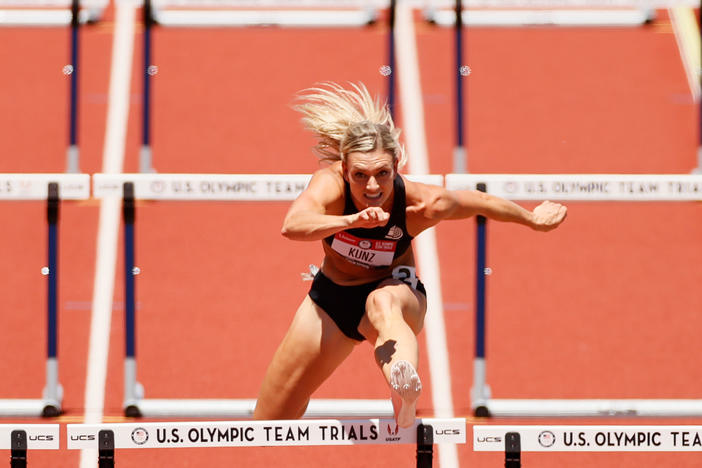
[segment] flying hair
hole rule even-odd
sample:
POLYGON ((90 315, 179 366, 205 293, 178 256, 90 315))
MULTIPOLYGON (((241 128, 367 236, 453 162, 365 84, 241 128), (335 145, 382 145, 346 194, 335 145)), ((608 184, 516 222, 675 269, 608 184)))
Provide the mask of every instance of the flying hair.
POLYGON ((405 163, 404 147, 399 143, 400 129, 395 128, 389 109, 386 103, 381 104, 378 98, 373 99, 363 83, 349 83, 352 89, 346 89, 334 82, 325 82, 316 87, 303 90, 295 97, 300 103, 292 107, 302 114, 302 122, 305 128, 315 134, 318 141, 313 150, 321 160, 330 162, 342 160, 351 152, 370 152, 381 149, 391 154, 401 168, 405 163))

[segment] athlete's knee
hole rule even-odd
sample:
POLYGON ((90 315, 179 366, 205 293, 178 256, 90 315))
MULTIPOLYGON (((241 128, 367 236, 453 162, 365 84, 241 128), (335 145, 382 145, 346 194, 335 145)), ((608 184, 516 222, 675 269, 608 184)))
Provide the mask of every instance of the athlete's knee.
POLYGON ((377 289, 369 294, 366 304, 366 312, 369 322, 378 330, 398 319, 402 319, 402 315, 398 299, 389 291, 382 289, 377 289))

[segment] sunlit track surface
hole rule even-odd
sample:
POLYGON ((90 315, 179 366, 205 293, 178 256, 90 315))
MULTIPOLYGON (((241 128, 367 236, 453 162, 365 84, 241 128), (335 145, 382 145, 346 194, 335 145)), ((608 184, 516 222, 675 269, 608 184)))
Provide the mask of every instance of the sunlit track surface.
MULTIPOLYGON (((560 230, 543 236, 518 226, 489 224, 488 377, 495 397, 582 398, 699 398, 701 377, 696 357, 697 340, 702 229, 699 204, 576 203, 570 206, 569 218, 560 230)), ((467 38, 468 167, 471 172, 617 173, 685 173, 695 165, 696 112, 665 11, 654 24, 642 29, 529 29, 471 30, 467 38)), ((198 397, 249 398, 255 395, 267 364, 308 287, 299 274, 322 257, 318 245, 285 241, 278 233, 288 202, 255 205, 139 202, 137 218, 137 286, 139 375, 149 397, 198 397)), ((155 30, 153 162, 159 172, 306 173, 315 168, 311 137, 304 133, 289 105, 295 92, 320 81, 364 81, 373 92, 385 93, 385 27, 380 24, 357 31, 220 30, 155 30)), ((0 39, 20 40, 35 52, 27 55, 3 46, 0 57, 15 73, 1 75, 2 101, 11 112, 0 114, 0 151, 17 157, 2 157, 2 171, 46 172, 63 170, 67 125, 67 31, 0 30, 0 39)), ((9 320, 0 355, 21 354, 22 367, 4 359, 0 396, 29 396, 41 392, 43 347, 44 285, 40 270, 45 263, 42 205, 31 203, 0 204, 0 215, 8 221, 0 252, 12 267, 0 284, 0 294, 9 320)), ((98 205, 94 202, 66 204, 62 211, 60 356, 67 414, 59 422, 81 422, 98 205)), ((442 224, 437 230, 456 416, 468 416, 473 340, 474 224, 470 221, 442 224)), ((398 447, 181 450, 120 454, 120 466, 190 466, 205 460, 209 466, 365 466, 376 461, 391 466, 412 466, 415 453, 398 447)), ((451 173, 453 129, 451 32, 417 21, 416 28, 431 171, 451 173)), ((81 170, 100 172, 111 38, 110 11, 104 24, 85 30, 81 111, 81 170)), ((323 397, 383 398, 387 395, 367 345, 362 345, 316 395, 323 397)), ((528 454, 528 465, 696 467, 697 457, 684 454, 528 454)), ((123 282, 117 265, 105 412, 106 422, 122 421, 123 282)), ((125 171, 138 171, 140 55, 137 36, 125 171)), ((470 445, 459 448, 460 466, 501 466, 500 454, 473 454, 470 445)), ((76 466, 77 454, 64 451, 31 455, 35 466, 76 466)), ((700 424, 700 420, 647 420, 615 419, 604 424, 700 424)), ((427 388, 419 403, 420 416, 433 414, 431 388, 427 388)), ((558 423, 603 423, 601 419, 558 423)), ((429 373, 425 357, 418 371, 429 373)))
MULTIPOLYGON (((70 36, 68 28, 0 28, 0 58, 4 72, 0 77, 0 172, 64 172, 66 163, 66 150, 69 139, 69 77, 63 70, 70 63, 70 36)), ((3 323, 0 347, 2 378, 0 382, 0 398, 40 398, 45 380, 43 360, 46 356, 46 279, 40 271, 46 264, 46 211, 44 202, 1 202, 0 215, 4 221, 0 254, 5 268, 0 285, 3 323)), ((92 291, 97 220, 97 206, 89 201, 62 202, 59 215, 58 342, 59 379, 64 389, 64 417, 82 417, 86 360, 92 291)), ((81 150, 81 170, 88 174, 100 170, 107 99, 111 30, 105 24, 81 30, 81 95, 78 112, 78 133, 81 150)), ((32 452, 30 462, 32 466, 78 466, 78 454, 62 450, 32 452)), ((31 419, 30 423, 55 422, 31 419)))
MULTIPOLYGON (((488 265, 493 273, 487 277, 488 333, 487 337, 488 377, 495 398, 698 398, 700 377, 694 354, 695 311, 702 303, 696 284, 702 276, 695 264, 702 256, 698 240, 702 230, 699 204, 570 203, 566 224, 545 236, 521 227, 488 223, 488 265)), ((672 32, 663 11, 657 22, 643 29, 485 29, 468 31, 466 65, 471 68, 466 99, 469 172, 558 173, 602 172, 625 173, 685 173, 694 167, 696 152, 695 108, 672 32), (633 50, 648 51, 633 62, 633 50), (641 74, 656 69, 645 80, 641 74)), ((444 223, 437 228, 450 353, 474 352, 475 223, 444 223)), ((453 128, 451 32, 417 27, 432 171, 451 171, 453 128)), ((640 454, 527 454, 525 463, 543 466, 637 466, 645 458, 640 454)), ((473 367, 455 358, 452 362, 453 392, 458 415, 469 407, 473 367)), ((695 466, 695 457, 682 454, 647 454, 645 460, 660 466, 695 466)), ((459 450, 462 465, 497 466, 505 461, 496 455, 471 453, 463 446, 459 450)), ((696 423, 692 420, 636 420, 632 424, 696 423)), ((603 420, 560 420, 556 423, 599 423, 603 420)), ((518 424, 515 420, 490 420, 489 423, 518 424)), ((610 424, 627 423, 623 419, 606 420, 610 424)))
MULTIPOLYGON (((142 272, 137 278, 137 351, 140 377, 148 398, 254 398, 267 365, 310 283, 302 282, 300 274, 322 259, 318 244, 288 242, 278 233, 289 202, 258 205, 215 203, 142 202, 137 208, 136 264, 142 272)), ((318 166, 310 150, 313 140, 301 130, 298 116, 290 108, 295 92, 321 81, 364 81, 374 93, 385 93, 385 78, 378 72, 385 59, 386 29, 380 25, 355 31, 219 30, 154 30, 154 62, 159 68, 153 80, 153 165, 159 172, 238 173, 308 173, 318 166), (357 45, 345 55, 338 52, 351 40, 357 45), (277 83, 264 88, 261 83, 277 83)), ((348 448, 221 449, 205 456, 211 464, 223 466, 233 460, 248 466, 278 465, 283 459, 288 466, 352 465, 359 459, 378 459, 397 466, 413 462, 414 452, 393 447, 364 447, 352 454, 348 448)), ((315 396, 321 398, 388 398, 387 391, 373 363, 371 348, 363 344, 315 396)), ((105 412, 110 415, 121 411, 122 395, 123 324, 121 314, 114 314, 108 379, 105 412)), ((125 453, 120 462, 126 465, 158 466, 194 463, 203 458, 203 452, 185 448, 177 453, 125 453)), ((135 145, 128 148, 125 172, 138 170, 135 145)), ((431 389, 423 395, 419 411, 430 415, 431 389)), ((130 119, 130 134, 139 139, 139 120, 130 119)), ((119 276, 114 287, 119 301, 124 282, 119 276)), ((424 362, 419 371, 428 373, 424 362)))

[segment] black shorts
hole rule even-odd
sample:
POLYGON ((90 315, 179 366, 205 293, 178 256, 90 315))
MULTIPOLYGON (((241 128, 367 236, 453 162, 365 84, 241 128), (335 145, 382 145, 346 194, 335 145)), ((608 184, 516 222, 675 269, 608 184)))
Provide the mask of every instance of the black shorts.
MULTIPOLYGON (((315 277, 309 292, 310 297, 335 323, 345 336, 358 341, 364 341, 365 337, 357 331, 362 318, 365 313, 366 301, 370 293, 376 289, 386 278, 374 282, 350 286, 344 286, 336 284, 319 271, 315 277)), ((414 274, 414 267, 409 274, 407 267, 404 272, 401 266, 394 270, 392 277, 405 282, 410 286, 426 296, 426 291, 424 286, 414 274), (395 274, 399 270, 399 274, 395 274)))

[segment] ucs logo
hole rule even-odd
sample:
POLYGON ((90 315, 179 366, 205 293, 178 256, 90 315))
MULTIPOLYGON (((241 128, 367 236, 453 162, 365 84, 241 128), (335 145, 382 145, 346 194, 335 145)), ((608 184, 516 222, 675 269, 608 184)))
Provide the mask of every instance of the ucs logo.
POLYGON ((485 437, 477 437, 477 442, 482 443, 502 443, 503 439, 500 437, 487 436, 485 437))

